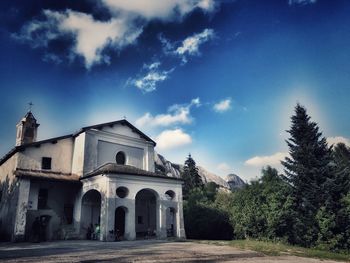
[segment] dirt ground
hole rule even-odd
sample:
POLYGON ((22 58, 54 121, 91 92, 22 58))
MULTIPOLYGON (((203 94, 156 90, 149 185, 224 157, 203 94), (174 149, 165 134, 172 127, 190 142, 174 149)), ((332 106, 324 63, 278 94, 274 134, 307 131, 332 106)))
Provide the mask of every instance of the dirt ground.
POLYGON ((199 244, 194 242, 174 242, 154 240, 143 240, 141 241, 107 242, 89 241, 63 241, 39 243, 0 243, 0 261, 3 262, 231 262, 240 263, 260 262, 309 263, 320 262, 327 263, 336 262, 291 256, 270 257, 259 253, 247 250, 242 250, 227 246, 219 246, 203 244, 199 244))

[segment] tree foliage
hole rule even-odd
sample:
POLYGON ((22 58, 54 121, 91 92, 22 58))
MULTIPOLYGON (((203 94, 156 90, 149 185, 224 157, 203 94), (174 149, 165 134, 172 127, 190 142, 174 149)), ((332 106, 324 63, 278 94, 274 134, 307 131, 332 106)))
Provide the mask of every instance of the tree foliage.
POLYGON ((233 193, 233 202, 231 210, 231 221, 232 221, 236 238, 279 239, 285 239, 287 234, 289 231, 289 222, 291 219, 291 201, 288 195, 289 185, 282 180, 276 169, 269 167, 262 169, 262 177, 257 181, 255 181, 241 190, 233 193))
POLYGON ((277 170, 269 166, 262 169, 262 175, 260 179, 252 182, 243 188, 230 193, 219 191, 213 182, 204 186, 196 181, 198 171, 191 156, 186 160, 183 176, 185 183, 186 199, 184 206, 185 228, 189 238, 224 239, 233 237, 238 239, 249 238, 277 240, 307 247, 317 247, 334 251, 341 250, 350 251, 350 148, 343 144, 339 144, 329 147, 317 124, 312 121, 305 108, 298 104, 295 108, 295 113, 291 119, 290 138, 286 141, 289 148, 289 156, 282 162, 285 174, 278 174, 277 170))
POLYGON ((194 160, 191 156, 191 154, 189 154, 184 164, 184 167, 181 176, 184 181, 183 192, 184 198, 186 199, 189 192, 193 189, 198 187, 201 188, 203 187, 203 182, 198 172, 198 169, 194 160))

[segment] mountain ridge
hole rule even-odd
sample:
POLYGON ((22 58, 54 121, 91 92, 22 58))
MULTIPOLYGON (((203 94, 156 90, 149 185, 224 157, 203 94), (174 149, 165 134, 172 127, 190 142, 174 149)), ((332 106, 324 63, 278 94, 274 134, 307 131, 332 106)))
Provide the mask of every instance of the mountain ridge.
MULTIPOLYGON (((197 166, 199 175, 200 175, 204 183, 215 182, 221 188, 225 190, 232 190, 242 188, 246 184, 238 175, 232 174, 227 175, 224 179, 214 173, 210 172, 201 166, 197 166)), ((155 152, 155 167, 156 173, 164 174, 165 175, 171 177, 181 178, 181 172, 183 169, 183 165, 179 164, 172 163, 159 153, 155 152)))

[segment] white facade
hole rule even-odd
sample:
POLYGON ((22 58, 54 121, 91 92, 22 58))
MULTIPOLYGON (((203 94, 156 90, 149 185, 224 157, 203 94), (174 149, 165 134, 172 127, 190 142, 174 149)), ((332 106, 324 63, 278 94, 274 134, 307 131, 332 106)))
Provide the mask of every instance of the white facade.
MULTIPOLYGON (((43 219, 44 239, 87 238, 89 227, 100 226, 99 240, 111 241, 117 238, 130 240, 147 237, 165 238, 170 235, 180 238, 185 238, 182 207, 182 180, 155 173, 154 156, 155 142, 124 120, 82 128, 79 133, 37 142, 34 137, 32 142, 18 145, 0 161, 0 195, 1 199, 0 212, 0 231, 15 240, 30 239, 32 235, 32 225, 36 217, 43 219), (117 153, 123 162, 116 164, 117 153), (122 189, 124 194, 117 196, 117 189, 122 189)), ((19 134, 26 134, 23 130, 28 126, 36 129, 32 132, 36 137, 38 124, 32 114, 28 112, 30 119, 22 119, 17 128, 22 130, 19 134), (33 124, 28 125, 27 121, 33 124)), ((17 142, 30 141, 30 137, 25 140, 17 137, 17 142)))

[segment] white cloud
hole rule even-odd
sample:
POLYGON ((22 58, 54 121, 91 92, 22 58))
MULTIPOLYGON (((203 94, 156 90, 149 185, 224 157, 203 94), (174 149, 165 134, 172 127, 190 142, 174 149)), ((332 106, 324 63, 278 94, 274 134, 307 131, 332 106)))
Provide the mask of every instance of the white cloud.
POLYGON ((313 4, 317 2, 317 0, 289 0, 289 5, 302 5, 313 4))
POLYGON ((181 57, 183 62, 186 63, 187 61, 187 57, 188 55, 192 56, 196 55, 200 55, 199 48, 200 45, 208 41, 214 37, 214 30, 212 29, 205 29, 203 32, 195 34, 183 40, 181 45, 173 52, 181 57))
POLYGON ((217 169, 224 174, 228 174, 232 172, 233 168, 232 170, 231 166, 224 162, 219 164, 218 163, 217 169))
POLYGON ((166 130, 162 132, 157 136, 156 140, 158 149, 163 150, 168 149, 172 149, 187 145, 192 143, 192 139, 190 135, 186 133, 181 129, 175 129, 173 130, 166 130))
POLYGON ((15 35, 15 38, 29 43, 34 47, 47 47, 49 42, 56 39, 68 36, 73 37, 73 45, 70 50, 72 56, 83 56, 86 68, 90 68, 93 64, 109 63, 109 57, 103 53, 104 49, 109 46, 119 50, 129 45, 134 43, 142 31, 142 27, 136 27, 133 22, 126 17, 113 18, 108 21, 99 21, 94 19, 92 15, 69 10, 63 12, 44 10, 43 13, 46 18, 42 21, 34 21, 30 22, 23 27, 20 34, 15 35))
POLYGON ((331 145, 335 145, 339 143, 343 143, 347 146, 350 147, 350 139, 340 136, 335 136, 337 137, 328 137, 327 140, 328 144, 331 145))
MULTIPOLYGON (((69 49, 70 57, 81 56, 84 60, 85 67, 89 70, 94 64, 110 63, 110 58, 105 51, 107 47, 117 50, 121 50, 127 46, 134 44, 143 31, 143 27, 150 21, 154 19, 160 19, 166 21, 181 21, 182 17, 197 9, 207 12, 212 12, 215 8, 215 0, 164 0, 160 1, 156 0, 102 0, 102 4, 111 12, 111 18, 107 21, 101 21, 96 19, 90 14, 70 10, 60 11, 44 10, 42 19, 30 21, 24 25, 19 33, 14 35, 15 39, 28 43, 34 48, 42 47, 47 49, 51 41, 58 39, 66 39, 67 35, 73 40, 69 49)), ((154 74, 152 74, 147 78, 151 80, 158 80, 165 77, 154 74)))
POLYGON ((200 102, 199 98, 195 98, 189 104, 181 105, 176 104, 171 106, 166 114, 161 114, 154 116, 148 112, 143 115, 143 116, 136 120, 136 126, 143 127, 147 126, 152 127, 163 126, 163 127, 180 124, 188 124, 192 122, 192 118, 190 115, 190 110, 192 106, 199 106, 200 102))
POLYGON ((269 156, 256 156, 252 158, 245 161, 245 165, 250 166, 256 166, 260 167, 269 165, 273 166, 274 165, 280 165, 280 161, 284 159, 287 155, 288 157, 288 153, 282 152, 278 152, 274 154, 269 156))
POLYGON ((167 71, 165 70, 160 70, 159 68, 161 64, 160 62, 155 62, 151 64, 143 66, 143 71, 147 71, 141 76, 133 79, 133 78, 128 79, 126 85, 131 85, 136 87, 145 93, 154 91, 157 89, 157 85, 162 82, 169 78, 169 76, 173 71, 175 69, 171 69, 167 71))
POLYGON ((191 12, 195 9, 199 8, 206 12, 210 12, 214 11, 215 5, 215 1, 213 0, 150 0, 102 0, 106 7, 116 14, 122 12, 149 20, 155 19, 159 19, 167 21, 172 21, 181 18, 191 12))
POLYGON ((213 106, 213 109, 217 112, 224 112, 230 109, 231 109, 231 98, 226 98, 228 99, 225 99, 217 103, 213 106))

